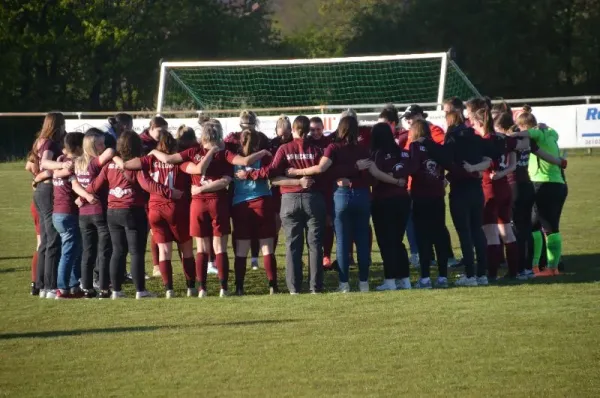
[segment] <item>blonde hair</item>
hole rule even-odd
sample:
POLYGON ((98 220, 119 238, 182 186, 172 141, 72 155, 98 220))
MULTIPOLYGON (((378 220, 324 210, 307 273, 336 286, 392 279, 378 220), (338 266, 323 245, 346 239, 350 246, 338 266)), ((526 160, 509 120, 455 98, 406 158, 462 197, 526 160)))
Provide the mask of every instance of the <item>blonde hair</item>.
POLYGON ((220 122, 215 123, 211 120, 202 126, 202 130, 199 141, 203 144, 212 143, 220 146, 223 141, 223 131, 220 122))
POLYGON ((258 119, 256 113, 252 111, 248 110, 243 110, 240 114, 240 127, 243 129, 247 129, 256 130, 258 125, 258 119))
POLYGON ((276 123, 275 130, 276 135, 277 133, 278 129, 282 129, 291 133, 292 127, 290 120, 288 116, 281 114, 283 115, 280 115, 276 123))
POLYGON ((531 128, 532 128, 538 125, 537 119, 535 117, 531 112, 532 112, 532 108, 528 105, 524 105, 522 109, 523 109, 523 112, 517 117, 516 124, 521 127, 525 127, 526 129, 531 128))
POLYGON ((82 147, 83 151, 82 155, 76 158, 74 162, 75 164, 75 171, 81 173, 86 172, 92 159, 93 159, 101 154, 97 154, 96 145, 96 141, 99 139, 104 139, 103 135, 99 133, 92 131, 87 131, 84 136, 82 147))

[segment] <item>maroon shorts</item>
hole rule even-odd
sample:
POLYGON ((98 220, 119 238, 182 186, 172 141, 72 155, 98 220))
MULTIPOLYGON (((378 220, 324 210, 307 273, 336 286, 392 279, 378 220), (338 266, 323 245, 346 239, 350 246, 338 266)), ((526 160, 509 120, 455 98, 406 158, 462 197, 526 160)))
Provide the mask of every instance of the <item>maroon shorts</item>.
POLYGON ((37 211, 36 207, 33 201, 32 200, 30 208, 31 214, 33 218, 36 234, 36 235, 40 235, 40 222, 39 215, 37 211))
POLYGON ((275 214, 271 196, 265 196, 237 204, 232 207, 232 215, 235 239, 243 240, 252 239, 261 239, 274 238, 276 234, 275 214))
POLYGON ((171 203, 159 206, 150 208, 148 212, 148 219, 152 233, 154 243, 166 243, 171 242, 184 243, 190 240, 190 221, 188 216, 187 205, 178 205, 171 203))
POLYGON ((512 195, 504 195, 500 196, 485 197, 483 216, 483 225, 498 224, 510 224, 512 220, 512 195))
POLYGON ((192 201, 189 214, 189 230, 191 236, 203 238, 218 237, 231 234, 229 197, 224 197, 220 198, 194 198, 192 201))

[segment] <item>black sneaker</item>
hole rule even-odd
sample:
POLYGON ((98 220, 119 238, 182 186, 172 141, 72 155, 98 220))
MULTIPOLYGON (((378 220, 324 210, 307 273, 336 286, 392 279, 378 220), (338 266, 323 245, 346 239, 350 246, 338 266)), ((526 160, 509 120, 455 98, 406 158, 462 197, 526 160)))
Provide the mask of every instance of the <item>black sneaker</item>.
POLYGON ((98 296, 96 290, 92 289, 86 289, 88 290, 84 290, 84 298, 87 299, 92 299, 98 296))
POLYGON ((244 295, 244 291, 243 287, 237 287, 236 290, 236 295, 238 296, 242 296, 244 295))
POLYGON ((35 282, 31 282, 31 289, 30 294, 33 296, 39 296, 40 291, 41 290, 36 287, 35 282))
POLYGON ((111 298, 111 294, 110 291, 106 290, 108 291, 100 291, 97 296, 100 299, 109 299, 111 298))

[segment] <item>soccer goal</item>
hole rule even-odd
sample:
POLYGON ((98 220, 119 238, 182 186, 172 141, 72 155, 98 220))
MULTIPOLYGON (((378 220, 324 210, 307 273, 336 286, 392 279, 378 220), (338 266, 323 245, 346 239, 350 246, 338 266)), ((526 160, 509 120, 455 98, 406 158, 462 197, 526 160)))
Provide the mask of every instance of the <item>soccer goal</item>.
POLYGON ((466 98, 479 94, 477 90, 447 53, 419 54, 336 58, 250 61, 167 62, 161 63, 157 110, 158 114, 170 111, 213 111, 223 114, 234 113, 242 109, 250 109, 264 113, 312 111, 322 113, 351 107, 358 110, 376 109, 387 103, 393 103, 400 107, 415 103, 432 107, 440 105, 444 98, 455 96, 466 98))

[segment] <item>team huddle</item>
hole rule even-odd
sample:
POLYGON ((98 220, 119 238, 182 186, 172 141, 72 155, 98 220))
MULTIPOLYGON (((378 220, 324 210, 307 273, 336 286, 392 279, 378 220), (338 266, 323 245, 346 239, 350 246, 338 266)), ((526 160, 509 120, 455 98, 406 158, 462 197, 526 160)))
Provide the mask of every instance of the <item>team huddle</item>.
POLYGON ((33 176, 34 195, 31 210, 37 225, 38 249, 33 256, 31 293, 42 298, 125 298, 122 285, 131 278, 138 299, 156 296, 146 289, 145 256, 149 234, 155 276, 161 276, 167 298, 176 297, 173 285, 173 243, 177 244, 177 259, 182 263, 188 297, 207 297, 208 273, 217 273, 221 298, 230 294, 228 249, 231 235, 236 295, 243 295, 248 256, 254 269, 261 254, 266 275, 265 292, 279 293, 275 252, 281 228, 285 241, 286 286, 291 295, 303 292, 303 247, 308 246, 309 292, 322 293, 324 271, 338 270, 340 293, 351 292, 349 269, 356 251, 359 291, 368 292, 373 236, 378 244, 383 262, 384 280, 376 291, 449 286, 448 265, 456 263, 446 222, 446 192, 449 188, 449 208, 460 243, 465 273, 454 282, 458 286, 485 286, 502 278, 518 280, 557 276, 563 244, 558 225, 567 193, 564 171, 567 162, 560 157, 557 131, 538 122, 527 106, 516 118, 507 103, 493 105, 487 98, 474 98, 465 103, 456 97, 444 102, 447 131, 427 121, 427 113, 414 104, 400 114, 393 105, 385 106, 374 126, 360 126, 355 111, 344 111, 335 132, 326 136, 321 118, 298 116, 292 122, 284 115, 278 119, 273 140, 261 132, 255 112, 243 111, 240 116, 240 131, 225 135, 218 119, 200 119, 200 129, 181 126, 175 136, 168 131, 167 121, 157 115, 142 134, 134 133, 132 116, 121 113, 110 119, 106 131, 93 127, 85 133, 65 133, 65 120, 61 113, 48 113, 25 166, 33 176), (410 279, 410 262, 420 269, 420 276, 413 285, 410 279), (434 282, 430 275, 431 264, 437 265, 437 278, 434 282), (506 262, 508 273, 499 278, 500 264, 506 262), (409 238, 411 257, 403 242, 405 233, 409 238), (337 260, 331 261, 335 236, 337 260), (129 253, 131 274, 126 272, 129 253))

